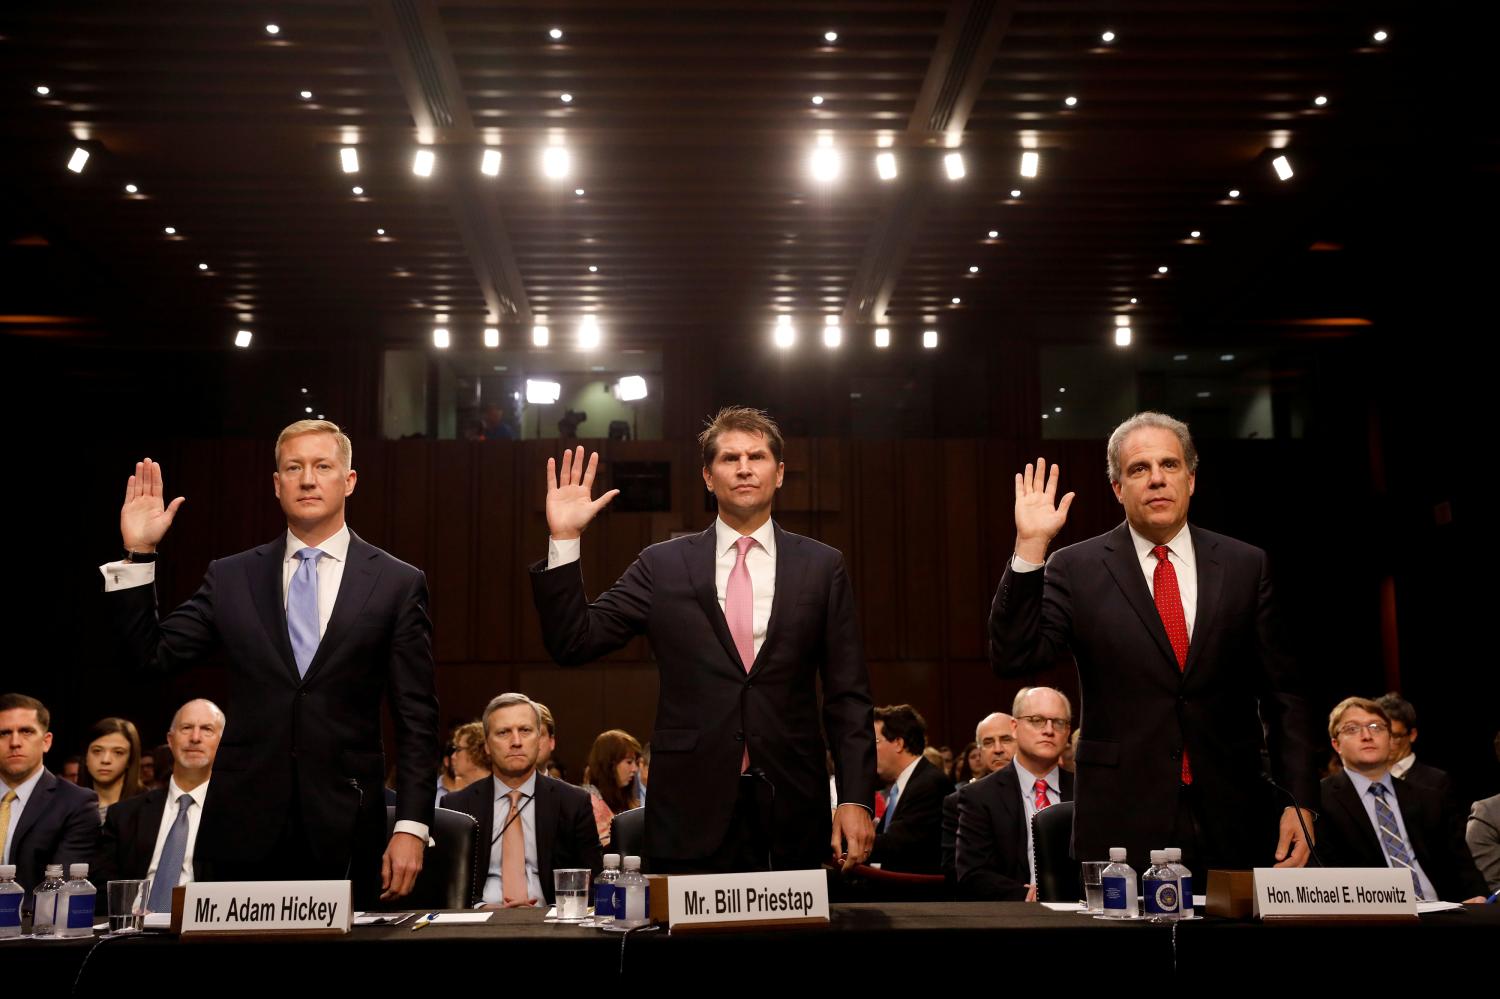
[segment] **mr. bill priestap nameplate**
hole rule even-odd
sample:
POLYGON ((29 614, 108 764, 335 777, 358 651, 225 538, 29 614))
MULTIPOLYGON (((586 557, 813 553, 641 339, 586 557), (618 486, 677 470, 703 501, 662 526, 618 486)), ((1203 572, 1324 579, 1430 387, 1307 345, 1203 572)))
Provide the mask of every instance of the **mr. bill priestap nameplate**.
POLYGON ((668 879, 669 923, 672 930, 766 926, 827 924, 829 914, 826 872, 813 870, 708 875, 672 876, 668 879))

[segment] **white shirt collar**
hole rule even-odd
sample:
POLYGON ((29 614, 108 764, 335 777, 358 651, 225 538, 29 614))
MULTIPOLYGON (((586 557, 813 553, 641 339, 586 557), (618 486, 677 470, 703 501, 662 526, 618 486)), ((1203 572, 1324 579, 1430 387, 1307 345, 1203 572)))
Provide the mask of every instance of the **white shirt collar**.
MULTIPOLYGON (((339 530, 316 547, 328 557, 340 562, 346 562, 351 539, 352 538, 346 522, 339 530)), ((284 561, 291 561, 297 552, 308 546, 298 538, 288 529, 286 537, 286 545, 284 561)))
MULTIPOLYGON (((736 543, 742 535, 724 522, 721 517, 715 519, 716 544, 716 555, 722 556, 734 549, 736 543)), ((750 535, 766 553, 774 557, 776 553, 773 519, 769 519, 750 535)))
MULTIPOLYGON (((537 771, 534 767, 527 780, 515 790, 519 790, 526 797, 534 797, 537 780, 537 771)), ((507 796, 512 789, 498 777, 494 775, 495 797, 496 803, 507 796)))
MULTIPOLYGON (((1186 569, 1195 570, 1195 554, 1189 526, 1185 522, 1179 533, 1166 543, 1171 553, 1180 559, 1186 569)), ((1157 561, 1152 553, 1157 544, 1139 534, 1127 520, 1127 525, 1138 556, 1138 560, 1144 563, 1157 561)))
POLYGON ((203 807, 206 796, 206 792, 211 779, 206 780, 191 791, 184 791, 173 778, 169 778, 168 799, 169 803, 178 801, 183 794, 189 794, 200 809, 203 807))
POLYGON ((1373 784, 1380 784, 1384 786, 1388 794, 1394 796, 1394 787, 1389 772, 1384 773, 1377 779, 1371 779, 1349 768, 1345 768, 1344 772, 1351 781, 1358 796, 1363 800, 1368 794, 1369 787, 1373 784))
POLYGON ((1044 779, 1049 790, 1060 794, 1060 767, 1056 764, 1044 774, 1033 774, 1022 765, 1017 757, 1011 761, 1021 786, 1023 797, 1030 797, 1035 789, 1035 784, 1038 779, 1044 779))
MULTIPOLYGON (((46 768, 44 764, 40 764, 32 775, 18 786, 11 788, 6 784, 0 781, 0 797, 3 797, 6 791, 12 790, 16 792, 17 798, 12 808, 24 808, 26 802, 39 781, 42 774, 46 768)), ((63 780, 62 776, 58 776, 58 780, 63 780)))
POLYGON ((897 789, 897 797, 898 805, 901 794, 904 794, 906 786, 913 772, 923 757, 918 754, 903 770, 896 779, 894 784, 897 789))
POLYGON ((1389 771, 1392 776, 1397 777, 1403 777, 1409 771, 1416 761, 1415 753, 1409 753, 1400 760, 1390 766, 1389 771))

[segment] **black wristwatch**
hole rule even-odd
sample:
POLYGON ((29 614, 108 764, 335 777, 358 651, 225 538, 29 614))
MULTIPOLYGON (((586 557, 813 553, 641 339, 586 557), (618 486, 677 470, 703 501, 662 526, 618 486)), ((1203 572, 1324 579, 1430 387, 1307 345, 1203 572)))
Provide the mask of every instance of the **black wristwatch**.
POLYGON ((125 557, 124 561, 136 564, 148 564, 153 563, 157 560, 158 552, 135 552, 127 549, 125 553, 125 557))

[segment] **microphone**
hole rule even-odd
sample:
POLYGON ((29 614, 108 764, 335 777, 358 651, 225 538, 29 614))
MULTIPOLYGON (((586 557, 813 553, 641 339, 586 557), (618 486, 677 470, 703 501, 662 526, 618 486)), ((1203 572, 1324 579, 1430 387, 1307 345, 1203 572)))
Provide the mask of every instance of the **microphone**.
POLYGON ((1316 852, 1313 839, 1303 817, 1301 808, 1295 796, 1289 791, 1283 787, 1268 773, 1263 772, 1261 776, 1264 781, 1292 802, 1293 809, 1308 845, 1312 860, 1320 867, 1324 866, 1316 852))

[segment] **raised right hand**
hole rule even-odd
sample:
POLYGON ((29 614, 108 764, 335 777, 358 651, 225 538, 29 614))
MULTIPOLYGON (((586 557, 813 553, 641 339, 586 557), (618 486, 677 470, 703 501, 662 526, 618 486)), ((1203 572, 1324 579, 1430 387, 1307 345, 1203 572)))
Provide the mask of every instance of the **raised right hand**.
POLYGON ((180 496, 164 507, 161 466, 148 457, 135 465, 135 472, 128 480, 120 516, 120 526, 123 544, 127 550, 139 552, 153 551, 172 524, 175 515, 185 498, 180 496))
POLYGON ((1024 473, 1017 473, 1015 480, 1015 518, 1017 533, 1016 554, 1027 561, 1037 563, 1044 561, 1048 545, 1065 524, 1067 512, 1075 496, 1072 491, 1064 495, 1060 503, 1055 500, 1060 469, 1057 464, 1052 464, 1049 476, 1046 461, 1040 456, 1035 464, 1027 463, 1024 473))
POLYGON ((592 499, 591 493, 599 458, 598 452, 593 453, 585 468, 583 447, 579 446, 575 453, 569 449, 563 453, 560 477, 557 471, 555 458, 548 458, 546 511, 550 537, 555 540, 577 539, 596 515, 619 493, 618 489, 609 490, 597 500, 592 499))

